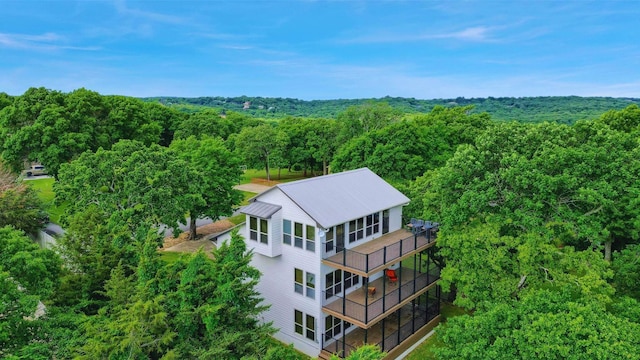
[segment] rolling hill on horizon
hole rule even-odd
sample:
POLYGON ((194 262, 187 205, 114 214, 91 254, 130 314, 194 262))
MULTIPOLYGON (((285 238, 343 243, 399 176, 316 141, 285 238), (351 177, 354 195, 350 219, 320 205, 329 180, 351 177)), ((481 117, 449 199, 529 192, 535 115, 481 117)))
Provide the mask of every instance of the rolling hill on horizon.
POLYGON ((610 110, 620 110, 632 104, 640 104, 640 98, 590 97, 569 96, 507 97, 469 98, 460 97, 453 99, 433 99, 427 100, 411 98, 393 97, 362 99, 304 100, 289 98, 252 97, 248 96, 230 97, 162 97, 140 98, 149 102, 158 102, 185 112, 197 112, 209 108, 216 108, 222 111, 235 111, 262 118, 279 118, 287 116, 304 117, 334 118, 349 107, 364 104, 368 102, 384 102, 406 113, 423 113, 431 111, 434 106, 473 106, 473 113, 488 112, 493 120, 502 121, 541 122, 546 121, 570 124, 582 119, 593 119, 610 110))

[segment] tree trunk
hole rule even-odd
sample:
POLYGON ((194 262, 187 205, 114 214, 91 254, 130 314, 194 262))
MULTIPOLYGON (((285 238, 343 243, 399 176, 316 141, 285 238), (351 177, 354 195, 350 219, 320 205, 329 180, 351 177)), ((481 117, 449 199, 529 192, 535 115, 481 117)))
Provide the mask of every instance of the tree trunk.
POLYGON ((323 175, 327 175, 327 163, 326 159, 323 159, 323 175))
POLYGON ((280 165, 278 168, 278 180, 282 179, 281 178, 281 171, 282 167, 280 165))
POLYGON ((452 303, 455 301, 457 294, 457 288, 455 285, 451 285, 446 301, 450 303, 452 303))
POLYGON ((605 253, 604 257, 607 262, 610 262, 611 260, 612 244, 612 240, 610 237, 605 243, 605 253))
POLYGON ((189 240, 195 240, 197 236, 196 218, 192 217, 190 219, 190 225, 189 229, 190 231, 189 236, 189 240))
POLYGON ((269 163, 269 157, 268 155, 266 156, 265 165, 267 180, 268 183, 270 180, 269 163))

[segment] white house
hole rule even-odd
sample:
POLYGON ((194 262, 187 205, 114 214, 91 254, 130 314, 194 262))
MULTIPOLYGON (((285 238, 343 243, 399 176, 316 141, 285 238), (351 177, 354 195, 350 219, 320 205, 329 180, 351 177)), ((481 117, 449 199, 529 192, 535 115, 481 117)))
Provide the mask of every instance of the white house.
POLYGON ((409 202, 408 198, 367 168, 354 170, 277 185, 253 198, 240 212, 246 214, 246 225, 240 230, 249 246, 254 252, 253 265, 263 273, 257 288, 271 307, 264 315, 264 321, 271 321, 279 331, 274 337, 313 357, 328 358, 332 352, 346 357, 352 349, 365 343, 378 344, 392 358, 439 322, 439 271, 429 259, 428 250, 434 243, 437 227, 427 222, 406 230, 402 218, 402 207, 409 202))

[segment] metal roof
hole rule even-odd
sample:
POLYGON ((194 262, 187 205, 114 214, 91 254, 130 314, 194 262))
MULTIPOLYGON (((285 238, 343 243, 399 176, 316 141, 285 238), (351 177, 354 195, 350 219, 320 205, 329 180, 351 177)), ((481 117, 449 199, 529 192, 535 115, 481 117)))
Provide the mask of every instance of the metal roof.
POLYGON ((240 212, 248 215, 253 216, 264 219, 268 219, 275 213, 282 208, 282 206, 258 201, 255 201, 240 209, 240 212))
POLYGON ((288 183, 279 184, 274 187, 279 189, 293 201, 322 227, 327 228, 383 210, 408 203, 410 200, 403 194, 367 168, 363 168, 355 170, 322 176, 288 183))

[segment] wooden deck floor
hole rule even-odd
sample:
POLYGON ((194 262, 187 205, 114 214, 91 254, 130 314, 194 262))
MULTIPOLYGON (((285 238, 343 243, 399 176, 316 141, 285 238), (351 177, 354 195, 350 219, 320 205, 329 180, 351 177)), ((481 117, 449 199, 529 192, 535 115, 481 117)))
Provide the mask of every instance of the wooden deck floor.
POLYGON ((410 231, 404 229, 400 229, 350 249, 342 251, 323 260, 325 264, 367 277, 371 274, 379 271, 383 268, 392 264, 416 252, 422 251, 435 243, 434 239, 429 239, 423 233, 416 236, 410 231))
POLYGON ((402 268, 402 270, 396 270, 399 277, 399 281, 395 283, 389 283, 386 277, 379 278, 362 287, 347 294, 345 301, 339 296, 333 301, 323 306, 323 310, 333 315, 356 324, 364 328, 378 317, 391 310, 397 305, 428 288, 428 285, 436 281, 439 277, 439 272, 435 268, 428 277, 428 283, 425 278, 426 273, 420 273, 416 272, 415 276, 421 278, 421 283, 416 282, 416 289, 413 288, 414 274, 414 270, 410 268, 402 268), (367 290, 370 286, 375 288, 375 294, 370 295, 367 290))

